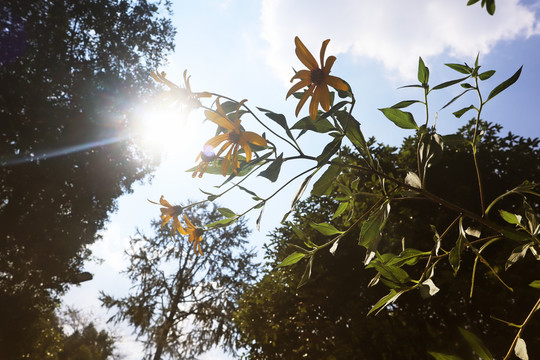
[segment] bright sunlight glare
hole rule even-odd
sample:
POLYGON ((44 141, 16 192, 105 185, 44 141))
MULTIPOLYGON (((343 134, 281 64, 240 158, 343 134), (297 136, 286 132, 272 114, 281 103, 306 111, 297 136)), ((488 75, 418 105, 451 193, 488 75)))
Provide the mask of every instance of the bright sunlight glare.
POLYGON ((136 133, 143 147, 150 151, 166 155, 177 154, 184 154, 195 157, 195 154, 200 151, 199 136, 201 130, 199 121, 193 121, 193 114, 186 114, 187 108, 149 105, 148 104, 139 108, 136 133))

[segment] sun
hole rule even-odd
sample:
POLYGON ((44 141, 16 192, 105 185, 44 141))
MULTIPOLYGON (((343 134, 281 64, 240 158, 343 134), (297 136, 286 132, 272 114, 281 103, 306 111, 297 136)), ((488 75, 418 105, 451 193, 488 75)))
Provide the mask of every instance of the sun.
POLYGON ((191 153, 197 153, 198 135, 200 131, 200 127, 199 122, 193 120, 194 111, 190 114, 184 112, 188 110, 177 107, 147 104, 142 106, 137 110, 135 131, 139 144, 148 151, 164 155, 169 155, 191 153))

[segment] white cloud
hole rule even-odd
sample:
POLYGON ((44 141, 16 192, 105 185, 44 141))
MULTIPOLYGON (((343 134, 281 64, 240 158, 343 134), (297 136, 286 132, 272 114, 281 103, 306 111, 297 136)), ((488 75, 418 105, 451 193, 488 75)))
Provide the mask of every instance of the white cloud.
POLYGON ((353 1, 341 0, 328 1, 322 0, 263 0, 261 13, 262 35, 268 42, 267 62, 277 71, 280 78, 288 81, 292 72, 290 65, 300 66, 294 55, 294 36, 298 35, 317 58, 321 42, 328 38, 332 39, 326 54, 348 53, 355 56, 374 59, 382 63, 390 72, 407 80, 415 76, 419 55, 425 59, 445 53, 451 56, 471 58, 478 52, 485 55, 500 41, 531 37, 540 33, 540 25, 535 12, 540 4, 538 0, 527 6, 520 4, 518 0, 496 0, 497 9, 494 16, 489 16, 486 11, 477 4, 467 7, 465 1, 433 0, 384 1, 362 0, 353 1))

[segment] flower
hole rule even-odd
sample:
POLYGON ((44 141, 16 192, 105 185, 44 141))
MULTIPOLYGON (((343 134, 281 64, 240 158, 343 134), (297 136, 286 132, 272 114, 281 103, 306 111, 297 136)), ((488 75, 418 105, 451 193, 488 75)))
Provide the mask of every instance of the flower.
POLYGON ((234 121, 229 120, 217 98, 216 103, 217 111, 204 111, 207 118, 228 131, 226 133, 215 136, 204 144, 216 149, 220 144, 224 143, 216 155, 218 156, 226 150, 230 148, 226 155, 224 156, 221 167, 221 171, 224 176, 227 174, 229 166, 232 162, 233 171, 236 175, 240 166, 238 160, 238 153, 240 146, 246 154, 246 162, 251 161, 252 152, 249 143, 261 146, 266 146, 267 142, 264 138, 254 132, 246 131, 240 125, 241 121, 239 117, 239 108, 246 100, 241 101, 238 105, 234 121))
POLYGON ((198 154, 196 160, 194 161, 199 161, 197 160, 201 159, 201 161, 196 169, 193 173, 192 176, 193 178, 197 176, 197 173, 199 173, 198 177, 201 178, 206 170, 210 162, 214 161, 216 157, 213 147, 209 145, 205 145, 202 151, 198 154))
POLYGON ((201 242, 203 241, 202 236, 204 233, 204 229, 195 226, 188 218, 184 213, 184 217, 186 225, 186 232, 188 236, 189 234, 189 243, 193 243, 194 251, 202 256, 203 254, 201 247, 201 242))
POLYGON ((159 203, 149 200, 148 201, 154 204, 164 206, 160 209, 162 214, 161 216, 162 222, 161 227, 163 227, 172 217, 173 221, 173 225, 171 231, 171 236, 174 236, 177 230, 181 235, 186 235, 186 232, 182 226, 179 220, 178 216, 182 214, 183 208, 177 205, 175 206, 171 205, 167 200, 165 200, 163 194, 160 199, 159 203))
POLYGON ((319 103, 320 103, 323 110, 328 111, 330 107, 330 95, 328 85, 338 90, 346 91, 350 90, 348 86, 341 78, 330 75, 331 68, 336 60, 336 56, 331 56, 327 58, 325 64, 324 57, 326 48, 330 40, 328 39, 323 42, 320 53, 320 59, 321 65, 320 67, 313 56, 297 36, 295 40, 296 47, 295 51, 298 58, 309 70, 299 70, 291 79, 291 83, 295 79, 301 80, 293 85, 287 93, 286 99, 292 94, 305 87, 309 86, 296 107, 296 117, 309 97, 312 97, 309 108, 310 117, 315 121, 319 103))
POLYGON ((166 100, 169 96, 167 95, 174 95, 173 101, 179 101, 181 105, 186 106, 189 110, 199 108, 201 105, 199 99, 202 97, 209 97, 212 95, 207 92, 193 93, 189 81, 190 77, 187 76, 187 70, 185 70, 183 74, 184 82, 185 87, 183 88, 166 79, 166 72, 160 72, 162 73, 157 72, 155 73, 151 71, 151 75, 154 80, 167 86, 171 89, 171 92, 165 96, 166 100))

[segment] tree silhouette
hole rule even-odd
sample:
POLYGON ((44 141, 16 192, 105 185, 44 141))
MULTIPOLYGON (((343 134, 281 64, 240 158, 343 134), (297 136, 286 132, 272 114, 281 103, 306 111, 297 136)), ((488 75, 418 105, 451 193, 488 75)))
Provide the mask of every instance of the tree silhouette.
MULTIPOLYGON (((125 320, 136 329, 139 337, 145 344, 146 358, 157 360, 166 354, 175 359, 191 359, 216 345, 221 345, 225 350, 234 351, 236 333, 232 321, 232 313, 243 288, 254 281, 257 271, 253 261, 254 253, 246 248, 248 231, 243 221, 238 221, 230 229, 218 228, 204 233, 202 247, 204 255, 197 254, 186 238, 171 238, 171 232, 165 227, 161 228, 159 222, 154 222, 155 236, 149 237, 139 232, 131 240, 131 246, 128 253, 130 264, 125 272, 133 282, 133 292, 119 299, 102 293, 101 299, 104 306, 118 311, 111 319, 117 321, 125 320)), ((184 210, 196 225, 218 221, 222 216, 215 207, 200 206, 184 210)))
POLYGON ((36 318, 37 313, 49 313, 51 296, 59 295, 81 270, 82 263, 89 255, 88 246, 98 238, 97 232, 104 227, 108 214, 116 209, 116 198, 131 190, 132 184, 145 178, 156 163, 137 147, 130 136, 134 105, 154 93, 147 75, 162 62, 164 54, 171 50, 174 32, 170 20, 160 17, 163 9, 154 1, 99 0, 22 1, 6 0, 0 6, 0 83, 0 213, 0 311, 0 353, 11 359, 28 353, 40 341, 28 330, 40 322, 36 318))

